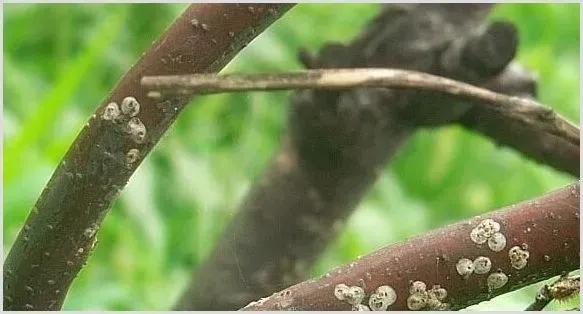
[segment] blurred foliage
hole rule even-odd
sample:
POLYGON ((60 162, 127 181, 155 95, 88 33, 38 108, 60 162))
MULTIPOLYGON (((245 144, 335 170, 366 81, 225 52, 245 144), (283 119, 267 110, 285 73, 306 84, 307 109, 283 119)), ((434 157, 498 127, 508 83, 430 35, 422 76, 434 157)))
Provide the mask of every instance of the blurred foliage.
MULTIPOLYGON (((288 92, 227 94, 199 97, 185 111, 133 177, 113 207, 98 235, 100 244, 73 284, 64 308, 79 310, 161 310, 170 308, 190 280, 192 271, 204 259, 254 180, 275 150, 285 126, 288 92)), ((186 4, 41 4, 6 4, 4 8, 4 253, 8 252, 18 231, 52 172, 95 107, 148 46, 184 8, 186 4)), ((497 147, 485 138, 453 126, 437 130, 420 131, 403 149, 351 218, 342 233, 322 257, 314 271, 315 275, 390 243, 472 216, 544 193, 575 181, 551 169, 531 162, 510 149, 497 147)), ((508 19, 518 26, 521 39, 518 60, 539 75, 539 101, 552 106, 571 120, 579 122, 579 8, 577 4, 502 4, 497 6, 490 19, 508 19)), ((302 68, 295 55, 300 46, 315 51, 327 41, 349 41, 378 9, 380 4, 306 4, 300 4, 254 41, 228 65, 224 72, 283 71, 302 68)), ((532 286, 470 308, 522 310, 531 300, 538 287, 532 286)), ((549 309, 566 308, 569 304, 553 305, 549 309)))

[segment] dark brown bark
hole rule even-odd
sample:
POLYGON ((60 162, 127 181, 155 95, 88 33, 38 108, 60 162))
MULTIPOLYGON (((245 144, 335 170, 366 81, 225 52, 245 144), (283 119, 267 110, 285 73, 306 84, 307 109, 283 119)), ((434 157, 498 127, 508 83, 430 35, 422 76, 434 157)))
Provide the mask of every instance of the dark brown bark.
POLYGON ((410 295, 409 288, 412 281, 423 281, 429 290, 435 284, 447 290, 447 296, 443 301, 454 311, 492 298, 499 295, 579 268, 579 217, 580 187, 577 183, 557 190, 536 199, 509 206, 498 211, 475 217, 381 249, 344 266, 340 267, 317 279, 300 283, 243 308, 247 310, 349 310, 352 306, 335 298, 334 289, 339 284, 362 287, 366 294, 363 304, 368 304, 368 298, 380 285, 390 285, 396 292, 396 302, 390 306, 389 310, 408 310, 407 300, 410 295), (500 233, 506 237, 506 244, 503 250, 495 251, 487 244, 478 244, 473 241, 471 235, 473 229, 486 219, 491 219, 500 224, 500 233), (480 256, 488 258, 491 263, 490 271, 482 274, 475 272, 465 277, 458 273, 457 264, 462 257, 472 260, 480 256), (514 246, 530 252, 525 264, 519 268, 517 263, 512 263, 508 255, 514 246), (498 287, 489 286, 487 278, 493 273, 507 275, 508 282, 498 287))
POLYGON ((526 157, 534 160, 542 164, 550 166, 557 170, 567 173, 575 177, 579 177, 580 173, 580 147, 561 138, 513 121, 500 116, 491 110, 475 107, 459 122, 465 127, 483 134, 490 138, 499 145, 510 147, 519 151, 526 157))
MULTIPOLYGON (((307 277, 311 267, 394 154, 417 128, 439 126, 457 121, 472 107, 471 103, 454 101, 449 97, 422 92, 364 88, 347 91, 299 91, 292 98, 287 131, 279 151, 256 183, 206 261, 197 270, 189 287, 175 308, 179 310, 233 310, 307 277)), ((410 69, 449 77, 475 84, 484 83, 494 78, 514 56, 516 48, 516 35, 513 28, 504 23, 489 27, 481 27, 491 5, 485 4, 448 4, 392 5, 385 6, 376 19, 369 24, 358 38, 348 45, 335 43, 325 46, 316 57, 304 51, 300 53, 300 58, 308 68, 385 67, 410 69), (484 54, 472 45, 490 45, 490 53, 484 54), (491 33, 503 33, 494 38, 491 33)), ((511 92, 529 92, 512 88, 511 92)))
MULTIPOLYGON (((538 129, 512 120, 499 114, 491 109, 480 106, 474 106, 460 119, 459 123, 468 129, 482 134, 490 138, 499 145, 510 147, 522 153, 524 157, 532 159, 544 165, 550 166, 557 170, 567 173, 575 177, 580 177, 580 146, 538 129)), ((505 91, 510 94, 523 97, 536 96, 536 83, 530 73, 517 64, 512 64, 494 79, 483 86, 494 91, 505 91)))
POLYGON ((147 91, 140 85, 140 78, 145 75, 178 74, 219 71, 241 49, 292 6, 279 4, 196 4, 189 7, 165 32, 127 73, 98 107, 71 147, 54 173, 28 217, 4 264, 4 310, 60 310, 71 283, 86 261, 96 242, 96 233, 111 204, 135 170, 189 101, 190 97, 180 97, 155 101, 145 96, 147 91), (128 116, 115 120, 103 119, 107 103, 114 102, 121 104, 123 99, 131 95, 140 102, 140 109, 136 119, 130 120, 128 116))

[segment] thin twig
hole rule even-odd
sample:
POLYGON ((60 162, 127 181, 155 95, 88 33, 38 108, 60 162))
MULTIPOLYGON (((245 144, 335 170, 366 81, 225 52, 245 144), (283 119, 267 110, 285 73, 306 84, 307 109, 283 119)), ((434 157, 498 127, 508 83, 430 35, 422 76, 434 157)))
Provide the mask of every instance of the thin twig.
POLYGON ((536 294, 534 302, 529 305, 525 310, 528 311, 542 311, 552 300, 549 294, 549 286, 547 285, 543 285, 536 294))
POLYGON ((579 146, 580 135, 579 128, 561 116, 552 109, 544 106, 532 100, 528 99, 503 95, 465 83, 425 73, 397 69, 365 68, 357 69, 310 70, 298 72, 280 73, 240 74, 219 75, 211 74, 203 74, 168 76, 150 76, 142 78, 142 84, 151 91, 148 96, 156 98, 166 95, 186 95, 258 90, 317 89, 343 89, 359 87, 382 87, 415 89, 445 93, 456 97, 479 101, 483 102, 503 115, 533 126, 565 139, 571 143, 579 146))
POLYGON ((556 299, 559 300, 566 300, 578 294, 580 290, 580 276, 572 277, 568 277, 568 275, 562 275, 559 279, 549 286, 550 285, 544 285, 537 293, 534 302, 527 307, 525 311, 541 311, 551 302, 556 299))

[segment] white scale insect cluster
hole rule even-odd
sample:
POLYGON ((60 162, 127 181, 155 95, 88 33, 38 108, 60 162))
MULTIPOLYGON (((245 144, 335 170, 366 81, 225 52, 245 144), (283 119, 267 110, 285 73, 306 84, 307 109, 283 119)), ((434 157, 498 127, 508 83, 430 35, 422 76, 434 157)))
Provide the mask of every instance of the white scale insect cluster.
MULTIPOLYGON (((473 242, 477 244, 483 244, 487 242, 489 249, 495 252, 500 252, 506 247, 506 237, 500 232, 501 228, 500 224, 492 219, 483 219, 470 233, 470 237, 473 242)), ((456 269, 459 275, 468 280, 473 273, 480 275, 489 273, 492 267, 492 263, 489 257, 483 256, 478 256, 473 261, 467 258, 460 258, 456 265, 456 269)), ((508 277, 500 270, 487 276, 487 282, 488 290, 490 291, 501 288, 508 282, 508 277)))
POLYGON ((140 104, 135 97, 129 96, 123 99, 121 103, 121 110, 116 102, 112 102, 106 105, 101 116, 103 120, 111 121, 117 124, 122 124, 124 132, 128 133, 133 141, 139 144, 144 143, 147 132, 145 125, 142 122, 137 116, 140 110, 140 104))
POLYGON ((353 306, 353 310, 366 310, 369 308, 365 306, 367 305, 360 306, 365 297, 365 293, 363 288, 356 286, 348 286, 344 284, 338 284, 334 290, 334 294, 338 300, 345 301, 349 304, 353 306))
POLYGON ((392 287, 385 285, 378 287, 375 292, 370 295, 369 300, 369 306, 362 304, 365 297, 365 293, 364 289, 358 286, 348 286, 345 284, 339 284, 335 286, 334 293, 335 297, 339 300, 344 301, 351 305, 352 305, 352 310, 357 311, 383 311, 385 310, 396 301, 397 296, 395 291, 392 287))
POLYGON ((447 290, 443 288, 439 285, 434 285, 430 290, 426 290, 427 288, 426 284, 422 281, 415 281, 410 283, 409 290, 410 295, 407 299, 407 307, 411 310, 447 310, 450 304, 442 302, 447 298, 447 290))
POLYGON ((498 232, 494 234, 488 239, 488 245, 491 250, 495 252, 497 252, 501 251, 505 248, 506 244, 506 238, 502 233, 498 232))
MULTIPOLYGON (((492 219, 483 219, 470 233, 470 237, 473 242, 480 245, 487 242, 489 249, 495 252, 501 252, 506 246, 507 241, 504 234, 500 232, 501 228, 500 224, 492 219)), ((479 256, 472 261, 467 258, 461 258, 456 265, 456 270, 464 279, 468 279, 471 274, 488 274, 492 268, 492 263, 489 257, 483 256, 479 256)), ((509 250, 509 256, 512 267, 516 269, 520 269, 526 266, 529 254, 525 247, 521 247, 515 246, 509 250)), ((492 292, 493 290, 500 289, 508 283, 509 277, 500 269, 488 275, 486 282, 488 287, 488 291, 492 292)))
POLYGON ((528 259, 530 255, 528 251, 518 246, 515 246, 510 249, 508 253, 509 255, 510 262, 513 268, 517 269, 521 269, 527 266, 528 259))
POLYGON ((374 311, 385 311, 391 305, 396 301, 397 296, 395 291, 391 286, 384 285, 377 288, 376 292, 372 294, 369 298, 369 307, 374 311))
MULTIPOLYGON (((144 143, 147 132, 145 125, 142 122, 137 116, 140 110, 140 104, 135 97, 129 96, 123 99, 121 103, 121 109, 116 102, 112 102, 106 105, 101 116, 102 120, 107 120, 122 125, 122 130, 129 134, 130 137, 134 142, 139 144, 144 143)), ((138 160, 140 156, 140 150, 133 148, 126 152, 125 157, 125 162, 129 167, 138 160)))
POLYGON ((488 242, 488 247, 493 251, 498 252, 504 249, 506 245, 506 239, 504 235, 500 231, 501 225, 492 219, 485 219, 476 226, 470 233, 470 237, 473 242, 477 244, 483 244, 488 242))
POLYGON ((487 281, 488 290, 491 292, 491 291, 502 288, 508 281, 508 277, 506 274, 499 270, 498 272, 493 273, 488 276, 487 281))
POLYGON ((141 121, 140 119, 136 117, 132 117, 128 122, 127 124, 128 132, 133 140, 137 143, 143 143, 145 139, 146 134, 146 130, 145 126, 141 121))
POLYGON ((481 256, 479 257, 478 257, 473 261, 474 273, 479 274, 485 274, 489 272, 491 268, 492 264, 490 259, 487 257, 481 256))
POLYGON ((131 164, 135 163, 138 159, 139 157, 139 150, 134 148, 132 149, 130 149, 126 154, 126 162, 127 164, 131 164))
POLYGON ((468 279, 470 276, 474 271, 474 265, 473 261, 467 258, 461 258, 456 265, 456 269, 459 275, 461 275, 464 279, 468 279))
POLYGON ((102 115, 102 119, 107 120, 115 120, 119 117, 120 113, 120 110, 116 102, 111 102, 106 106, 102 115))
MULTIPOLYGON (((376 291, 369 296, 369 306, 361 304, 365 297, 365 292, 361 287, 355 286, 350 287, 344 284, 340 284, 335 287, 334 293, 337 299, 345 301, 353 306, 353 310, 385 310, 396 301, 397 297, 395 290, 389 286, 379 286, 376 291)), ((424 281, 411 281, 409 288, 409 296, 407 300, 407 307, 411 310, 445 310, 449 309, 449 304, 444 302, 447 297, 447 290, 438 285, 434 285, 429 291, 424 281)), ((483 275, 490 273, 486 280, 488 291, 499 289, 506 285, 509 279, 507 275, 501 270, 491 273, 492 265, 491 259, 486 256, 478 256, 473 260, 463 257, 459 259, 456 265, 456 272, 465 279, 469 279, 472 274, 483 275)), ((504 250, 507 242, 504 234, 500 232, 501 224, 492 219, 483 219, 470 233, 470 237, 473 242, 480 245, 486 243, 491 251, 498 252, 504 250)), ((508 254, 512 268, 519 269, 526 267, 529 256, 526 244, 521 247, 515 246, 510 249, 508 254)))
POLYGON ((140 105, 136 98, 130 96, 123 99, 121 105, 121 111, 126 115, 130 117, 134 117, 138 114, 140 109, 140 105))

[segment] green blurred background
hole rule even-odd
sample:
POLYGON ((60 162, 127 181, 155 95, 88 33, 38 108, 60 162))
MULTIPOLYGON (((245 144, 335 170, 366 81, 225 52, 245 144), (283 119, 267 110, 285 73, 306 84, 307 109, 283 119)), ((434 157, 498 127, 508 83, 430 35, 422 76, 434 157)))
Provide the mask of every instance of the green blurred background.
MULTIPOLYGON (((276 149, 285 124, 289 92, 258 93, 200 96, 189 106, 133 176, 108 215, 98 236, 99 245, 72 286, 64 308, 71 310, 168 310, 189 282, 192 272, 207 255, 244 195, 276 149)), ((185 8, 186 4, 57 4, 6 4, 4 8, 4 211, 3 248, 6 255, 31 208, 60 160, 88 117, 117 81, 166 26, 185 8)), ((315 275, 387 244, 472 216, 544 193, 574 181, 548 167, 535 164, 509 149, 497 147, 488 140, 457 127, 448 127, 437 130, 419 132, 405 147, 360 205, 342 233, 321 259, 314 271, 315 275)), ((568 118, 579 123, 579 4, 500 4, 496 8, 490 19, 506 19, 516 23, 520 32, 519 61, 540 75, 540 102, 551 105, 568 118)), ((300 4, 255 40, 227 66, 223 72, 285 71, 302 68, 295 55, 300 46, 315 51, 327 41, 349 41, 378 9, 380 4, 300 4)), ((538 287, 529 287, 474 306, 470 309, 524 309, 538 287)), ((566 308, 578 302, 578 298, 571 303, 553 304, 549 309, 566 308)))

